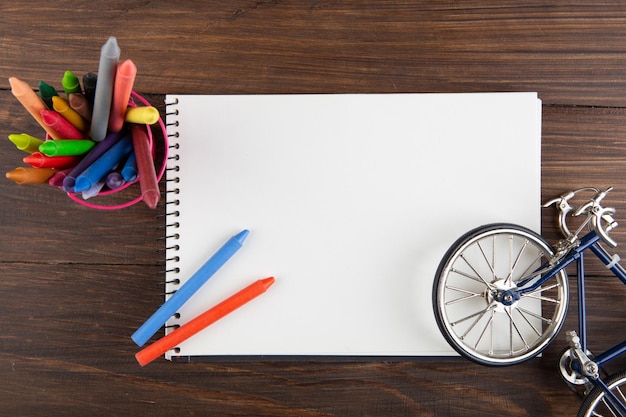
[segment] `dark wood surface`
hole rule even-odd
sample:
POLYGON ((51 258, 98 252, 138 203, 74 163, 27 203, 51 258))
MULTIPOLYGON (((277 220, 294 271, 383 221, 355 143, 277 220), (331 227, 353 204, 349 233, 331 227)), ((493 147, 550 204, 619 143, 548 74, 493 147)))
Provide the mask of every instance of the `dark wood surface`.
MULTIPOLYGON (((14 75, 35 85, 40 79, 58 86, 65 69, 80 74, 97 70, 99 49, 109 35, 117 36, 124 58, 132 58, 140 69, 135 89, 160 104, 165 93, 232 94, 265 93, 345 93, 537 91, 543 100, 542 195, 546 198, 580 186, 615 186, 606 201, 617 208, 617 221, 626 222, 626 7, 622 2, 474 1, 213 1, 3 2, 0 7, 0 133, 40 133, 40 129, 10 93, 7 78, 14 75)), ((509 368, 487 368, 456 358, 431 358, 394 362, 267 361, 172 364, 161 359, 142 369, 133 358, 137 349, 128 336, 162 303, 162 233, 164 205, 150 211, 143 203, 121 211, 98 211, 79 206, 53 187, 20 186, 4 179, 0 184, 0 376, 0 414, 15 416, 131 416, 252 415, 285 416, 564 416, 575 415, 581 400, 561 381, 556 364, 566 341, 560 336, 541 358, 509 368)), ((589 288, 590 335, 600 349, 624 337, 624 287, 592 263, 596 275, 589 288)), ((5 172, 15 167, 23 155, 7 141, 1 145, 0 165, 5 172)), ((543 210, 543 233, 553 242, 557 237, 552 210, 543 210)), ((613 233, 619 242, 625 242, 626 227, 613 233)), ((566 327, 572 327, 577 315, 571 308, 566 327)), ((616 360, 613 370, 626 369, 626 360, 616 360)), ((616 251, 626 258, 623 244, 616 251)))

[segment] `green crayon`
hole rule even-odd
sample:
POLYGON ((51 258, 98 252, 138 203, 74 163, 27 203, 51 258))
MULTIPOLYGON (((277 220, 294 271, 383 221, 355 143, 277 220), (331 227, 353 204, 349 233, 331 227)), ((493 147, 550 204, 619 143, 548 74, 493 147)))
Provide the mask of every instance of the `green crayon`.
POLYGON ((82 155, 90 151, 96 143, 91 140, 86 139, 84 140, 50 140, 46 141, 39 146, 38 150, 46 156, 75 156, 82 155))
POLYGON ((61 82, 64 89, 67 97, 71 94, 76 93, 81 94, 82 92, 78 77, 77 77, 70 71, 66 71, 63 77, 61 82))
POLYGON ((39 85, 39 94, 42 99, 48 107, 49 109, 53 109, 52 100, 52 96, 59 96, 55 88, 44 82, 40 80, 39 85))
POLYGON ((44 141, 28 134, 23 133, 21 134, 10 134, 8 137, 11 142, 14 143, 17 148, 25 152, 32 153, 37 151, 39 147, 44 141))

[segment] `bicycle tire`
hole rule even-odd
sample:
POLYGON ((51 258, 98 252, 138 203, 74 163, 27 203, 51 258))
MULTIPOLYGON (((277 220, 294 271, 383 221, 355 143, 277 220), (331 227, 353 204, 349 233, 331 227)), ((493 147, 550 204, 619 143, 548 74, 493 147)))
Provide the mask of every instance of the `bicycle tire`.
MULTIPOLYGON (((615 416, 615 414, 608 408, 604 399, 605 393, 601 387, 595 386, 584 399, 578 413, 578 417, 594 417, 615 416)), ((626 371, 622 371, 609 376, 605 381, 606 384, 613 393, 617 396, 621 403, 626 405, 626 371)))
POLYGON ((510 306, 506 306, 494 298, 494 291, 513 288, 518 280, 542 266, 553 253, 551 246, 537 233, 524 227, 506 223, 495 223, 475 228, 459 238, 444 255, 437 270, 433 285, 433 305, 436 322, 446 341, 462 356, 476 363, 491 366, 504 366, 519 363, 538 355, 557 335, 565 319, 569 298, 569 289, 566 272, 562 270, 555 277, 532 293, 528 293, 510 306))

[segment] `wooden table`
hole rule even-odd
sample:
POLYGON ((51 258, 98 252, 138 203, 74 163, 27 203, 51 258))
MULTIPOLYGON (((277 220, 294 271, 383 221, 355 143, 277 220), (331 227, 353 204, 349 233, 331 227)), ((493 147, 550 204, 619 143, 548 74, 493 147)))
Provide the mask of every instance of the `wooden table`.
MULTIPOLYGON (((606 201, 617 208, 617 221, 625 222, 626 208, 626 5, 617 2, 479 1, 228 1, 224 2, 166 1, 50 2, 26 1, 0 5, 0 123, 2 134, 41 131, 10 93, 7 77, 16 76, 35 86, 40 79, 58 86, 65 69, 80 74, 97 70, 100 47, 109 35, 117 36, 124 58, 132 58, 140 70, 135 89, 160 106, 166 93, 226 94, 283 93, 353 93, 537 91, 543 101, 542 194, 545 199, 569 189, 588 185, 616 187, 606 201)), ((97 211, 80 206, 52 187, 20 186, 6 179, 1 182, 0 292, 0 414, 15 416, 130 416, 251 415, 284 416, 502 416, 575 415, 581 401, 561 380, 556 366, 565 342, 562 336, 540 358, 509 368, 486 368, 458 358, 425 358, 412 361, 275 361, 172 364, 161 359, 142 369, 133 358, 137 349, 129 336, 162 301, 163 203, 154 211, 141 204, 119 211, 97 211)), ((624 333, 624 290, 620 283, 601 279, 607 274, 599 267, 589 289, 590 333, 600 347, 607 347, 624 333)), ((6 140, 0 153, 0 164, 5 172, 18 165, 23 155, 6 140)), ((552 241, 558 238, 552 210, 543 210, 543 233, 552 241)), ((570 309, 567 328, 575 325, 576 309, 570 309)), ((624 243, 626 227, 612 235, 624 243)), ((618 359, 613 370, 626 369, 626 362, 618 359)))

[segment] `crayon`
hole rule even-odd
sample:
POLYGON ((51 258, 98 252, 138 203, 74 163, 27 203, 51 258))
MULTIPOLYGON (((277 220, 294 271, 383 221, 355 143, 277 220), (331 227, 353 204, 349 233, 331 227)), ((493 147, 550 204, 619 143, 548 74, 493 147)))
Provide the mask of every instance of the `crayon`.
POLYGON ((44 82, 40 80, 39 84, 39 95, 50 110, 52 107, 52 97, 59 95, 55 88, 44 82))
POLYGON ((149 142, 146 127, 142 125, 132 125, 131 130, 138 172, 139 182, 143 200, 150 208, 154 209, 160 199, 160 192, 149 142))
POLYGON ((86 97, 82 94, 73 93, 70 94, 68 99, 70 107, 79 114, 87 121, 91 121, 91 109, 86 97))
POLYGON ((125 182, 131 182, 136 180, 138 175, 137 165, 136 160, 136 153, 132 152, 127 159, 122 167, 120 173, 125 182))
POLYGON ((91 186, 89 189, 82 191, 81 195, 84 200, 90 199, 91 198, 97 196, 105 184, 105 182, 101 180, 91 186))
POLYGON ((52 156, 54 157, 47 156, 40 152, 35 152, 23 158, 23 162, 24 162, 36 168, 48 168, 61 169, 73 167, 79 162, 81 158, 77 156, 52 156))
POLYGON ((76 94, 74 93, 82 94, 82 90, 79 81, 78 77, 70 71, 65 71, 64 75, 61 82, 67 97, 69 98, 70 94, 76 94))
POLYGON ((71 108, 67 100, 58 96, 52 97, 53 109, 58 113, 71 124, 77 129, 82 132, 86 132, 88 129, 88 125, 84 118, 77 112, 71 108))
MULTIPOLYGON (((109 134, 102 142, 98 142, 87 155, 83 157, 83 158, 66 177, 63 183, 63 187, 66 192, 73 192, 76 179, 79 175, 99 158, 103 154, 125 135, 121 132, 115 132, 109 134)), ((125 133, 128 137, 131 134, 127 132, 125 133)))
POLYGON ((91 139, 98 142, 103 140, 106 136, 109 119, 115 77, 120 54, 120 49, 117 44, 116 38, 111 36, 101 48, 100 60, 98 70, 98 77, 95 91, 90 132, 91 139))
POLYGON ((41 113, 42 120, 44 124, 57 133, 58 137, 57 139, 84 139, 86 135, 80 131, 58 113, 53 110, 42 110, 41 113))
POLYGON ((14 143, 17 148, 25 152, 32 153, 38 151, 39 147, 44 141, 28 134, 23 133, 21 134, 10 134, 8 137, 11 142, 14 143))
POLYGON ((12 93, 31 115, 53 139, 58 139, 60 138, 59 134, 52 129, 43 122, 41 114, 41 110, 48 110, 46 105, 39 95, 33 91, 27 83, 15 77, 10 77, 9 81, 12 91, 12 93))
POLYGON ((96 87, 97 83, 97 76, 94 72, 90 72, 83 75, 83 80, 84 96, 86 99, 90 108, 93 108, 95 92, 96 87))
POLYGON ((132 151, 132 142, 130 137, 126 136, 113 145, 103 154, 79 175, 76 178, 73 191, 80 192, 87 190, 100 181, 124 158, 132 151))
POLYGON ((145 124, 154 124, 158 121, 160 116, 158 109, 152 106, 143 106, 141 107, 129 107, 126 112, 125 119, 128 123, 145 124))
POLYGON ((272 286, 275 281, 274 276, 257 281, 241 290, 195 318, 157 341, 151 345, 138 352, 135 356, 140 365, 144 366, 151 362, 158 357, 217 321, 264 293, 272 286))
POLYGON ((92 140, 84 139, 80 139, 76 140, 51 140, 43 142, 38 148, 39 151, 45 155, 50 156, 71 156, 82 155, 88 152, 93 148, 95 144, 92 140))
POLYGON ((46 184, 49 180, 56 172, 54 169, 46 168, 18 167, 13 170, 6 173, 6 178, 12 180, 18 184, 46 184))
POLYGON ((217 270, 227 262, 242 246, 249 233, 249 230, 244 230, 231 238, 173 294, 169 298, 131 337, 134 342, 140 346, 144 345, 172 315, 174 315, 182 305, 214 275, 217 270))
POLYGON ((117 132, 122 129, 125 119, 126 109, 127 109, 137 71, 137 68, 131 59, 124 61, 118 65, 115 80, 111 108, 108 125, 109 131, 117 132))
POLYGON ((112 190, 115 190, 119 188, 125 184, 126 182, 123 177, 121 173, 117 171, 113 171, 106 176, 106 180, 105 182, 108 188, 112 190))
POLYGON ((60 170, 56 170, 53 176, 49 179, 48 183, 52 186, 58 187, 62 187, 64 179, 71 170, 71 168, 67 168, 67 169, 60 170))

